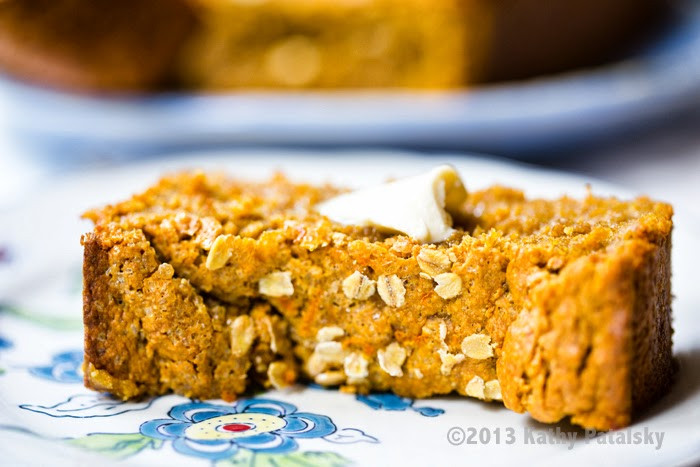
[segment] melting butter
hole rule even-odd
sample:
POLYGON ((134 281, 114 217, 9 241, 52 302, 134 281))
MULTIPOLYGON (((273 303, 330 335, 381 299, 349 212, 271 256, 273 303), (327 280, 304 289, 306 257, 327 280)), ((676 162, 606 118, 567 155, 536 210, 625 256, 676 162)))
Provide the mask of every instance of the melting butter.
POLYGON ((346 225, 362 225, 371 226, 388 233, 400 233, 410 236, 423 243, 431 243, 445 241, 453 233, 451 213, 457 212, 465 201, 467 192, 455 168, 449 165, 442 165, 422 174, 397 180, 378 186, 363 189, 338 196, 317 205, 317 210, 323 215, 336 222, 346 225))

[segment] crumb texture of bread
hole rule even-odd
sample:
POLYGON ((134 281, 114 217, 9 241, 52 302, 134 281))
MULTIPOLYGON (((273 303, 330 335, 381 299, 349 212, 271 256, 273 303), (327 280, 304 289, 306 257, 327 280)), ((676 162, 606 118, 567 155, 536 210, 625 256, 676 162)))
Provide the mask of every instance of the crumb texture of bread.
POLYGON ((409 398, 455 393, 487 401, 495 400, 547 423, 567 417, 580 426, 605 430, 629 425, 631 418, 668 390, 673 373, 670 286, 671 206, 641 197, 631 201, 588 196, 583 199, 527 200, 521 191, 498 186, 470 193, 449 240, 436 244, 420 244, 406 236, 382 234, 370 227, 340 226, 315 212, 314 205, 343 191, 335 187, 296 184, 279 175, 263 182, 246 182, 214 174, 193 172, 171 175, 132 199, 85 213, 97 226, 85 236, 85 286, 86 384, 127 398, 170 391, 197 398, 235 398, 252 383, 282 388, 300 378, 349 392, 390 391, 409 398))
POLYGON ((85 260, 84 264, 85 384, 93 389, 107 391, 126 399, 144 395, 156 395, 170 391, 190 397, 232 400, 246 389, 249 378, 266 386, 268 366, 275 360, 285 364, 292 381, 296 372, 286 325, 265 303, 251 303, 244 306, 229 305, 201 295, 187 280, 175 277, 173 267, 157 259, 156 252, 140 230, 122 230, 115 226, 84 235, 85 260))

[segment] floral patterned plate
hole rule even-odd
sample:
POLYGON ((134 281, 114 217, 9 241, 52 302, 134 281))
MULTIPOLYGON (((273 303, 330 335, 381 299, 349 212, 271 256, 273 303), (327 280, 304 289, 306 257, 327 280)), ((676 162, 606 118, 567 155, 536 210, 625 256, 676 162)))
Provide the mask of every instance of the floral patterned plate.
MULTIPOLYGON (((235 402, 192 400, 174 395, 126 403, 82 387, 80 234, 91 227, 79 219, 80 212, 89 207, 122 198, 149 185, 161 172, 183 167, 220 167, 240 176, 261 177, 280 167, 297 179, 358 185, 373 183, 389 177, 419 172, 445 161, 454 164, 461 172, 469 189, 497 182, 522 187, 533 196, 582 195, 589 180, 491 160, 455 156, 429 157, 383 152, 301 154, 286 152, 247 152, 191 155, 107 170, 87 171, 54 182, 14 209, 0 215, 0 465, 105 465, 326 466, 357 464, 438 465, 457 462, 496 465, 512 462, 545 465, 585 465, 595 462, 601 465, 690 465, 700 462, 700 316, 697 312, 700 294, 695 275, 699 236, 686 227, 682 213, 677 214, 674 238, 675 350, 682 368, 673 390, 627 429, 607 434, 582 431, 565 423, 545 425, 497 405, 455 397, 414 400, 387 394, 354 396, 312 386, 250 394, 235 402)), ((631 197, 631 194, 593 181, 593 192, 631 197)))

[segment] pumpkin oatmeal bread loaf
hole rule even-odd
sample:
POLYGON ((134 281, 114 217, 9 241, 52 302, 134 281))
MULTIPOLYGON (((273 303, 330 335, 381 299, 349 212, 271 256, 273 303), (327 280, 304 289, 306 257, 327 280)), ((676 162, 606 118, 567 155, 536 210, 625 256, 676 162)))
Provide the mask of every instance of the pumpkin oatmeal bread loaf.
POLYGON ((181 87, 210 90, 249 88, 455 88, 487 82, 518 79, 604 63, 627 51, 640 37, 649 34, 668 10, 668 0, 174 0, 127 0, 116 2, 105 0, 4 0, 0 2, 0 69, 12 75, 39 83, 82 90, 160 90, 181 87))
POLYGON ((613 58, 654 27, 668 7, 667 0, 576 0, 554 1, 532 0, 267 0, 261 1, 191 0, 202 23, 183 49, 179 72, 187 86, 222 90, 241 87, 270 88, 455 88, 481 83, 525 78, 598 64, 613 58))
POLYGON ((576 425, 603 430, 621 427, 668 389, 673 375, 670 278, 672 207, 644 198, 626 201, 589 195, 581 201, 565 197, 556 200, 526 199, 521 191, 497 186, 469 193, 455 218, 454 232, 442 243, 420 243, 411 237, 356 225, 341 225, 318 213, 317 204, 341 193, 336 187, 295 184, 280 175, 261 183, 244 182, 219 175, 190 172, 166 177, 148 190, 124 202, 87 212, 96 229, 84 237, 85 385, 126 398, 172 391, 192 397, 233 399, 247 387, 248 380, 281 388, 299 377, 348 391, 390 390, 402 396, 419 397, 455 392, 483 400, 502 400, 507 407, 548 423, 569 416, 576 425))

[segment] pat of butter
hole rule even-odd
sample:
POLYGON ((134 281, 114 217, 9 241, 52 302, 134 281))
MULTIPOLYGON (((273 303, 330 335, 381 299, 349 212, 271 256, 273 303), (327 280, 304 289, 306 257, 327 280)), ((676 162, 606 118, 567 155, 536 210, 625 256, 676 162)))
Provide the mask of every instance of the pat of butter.
POLYGON ((319 204, 316 209, 323 215, 336 222, 346 225, 355 225, 372 226, 382 231, 393 233, 403 233, 423 243, 443 242, 454 232, 451 214, 460 209, 466 197, 466 190, 456 170, 451 165, 442 165, 423 174, 393 181, 379 186, 372 187, 341 195, 319 204))

